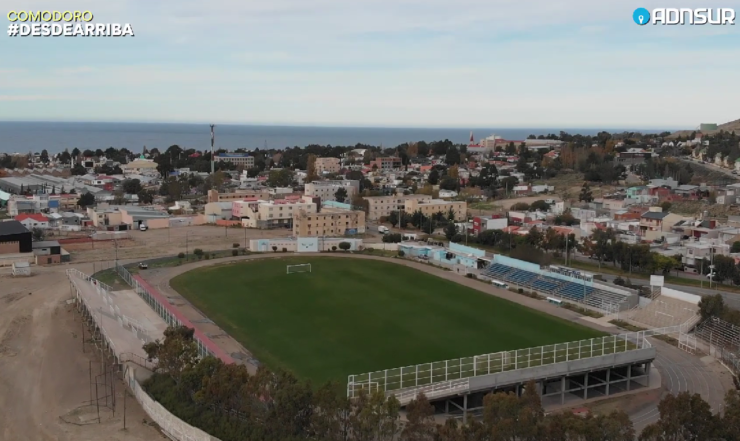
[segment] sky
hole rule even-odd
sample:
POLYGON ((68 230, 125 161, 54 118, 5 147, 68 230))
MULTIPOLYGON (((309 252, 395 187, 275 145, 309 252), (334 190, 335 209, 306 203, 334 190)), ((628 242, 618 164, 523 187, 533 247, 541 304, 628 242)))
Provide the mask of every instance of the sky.
POLYGON ((4 25, 10 10, 90 10, 96 23, 131 23, 135 38, 8 37, 0 34, 0 120, 73 121, 192 122, 298 125, 406 127, 566 127, 694 128, 704 121, 721 123, 740 118, 740 44, 740 16, 735 26, 637 26, 631 16, 637 7, 730 7, 740 13, 740 0, 699 2, 675 0, 638 3, 624 0, 233 0, 114 0, 0 0, 4 25))

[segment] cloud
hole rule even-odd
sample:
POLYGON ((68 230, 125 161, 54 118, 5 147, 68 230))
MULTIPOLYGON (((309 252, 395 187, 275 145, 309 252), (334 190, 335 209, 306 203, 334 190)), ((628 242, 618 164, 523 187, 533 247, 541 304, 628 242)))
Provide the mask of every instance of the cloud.
MULTIPOLYGON (((227 122, 263 122, 384 125, 531 125, 540 126, 625 125, 676 124, 703 119, 735 119, 737 95, 734 77, 740 69, 740 52, 735 45, 738 27, 640 27, 631 22, 634 5, 586 0, 541 1, 491 0, 356 0, 351 2, 332 0, 213 1, 180 0, 98 2, 90 0, 70 0, 63 9, 91 10, 99 22, 130 22, 138 35, 133 39, 10 39, 0 47, 1 59, 12 59, 15 67, 0 69, 0 84, 12 84, 14 96, 4 95, 2 100, 18 102, 12 109, 0 109, 0 119, 9 117, 103 119, 201 120, 218 119, 227 122), (724 93, 697 93, 710 87, 724 93), (68 107, 67 99, 86 105, 68 107)), ((58 2, 29 0, 22 5, 25 10, 60 9, 58 2)), ((695 6, 691 0, 676 0, 671 6, 695 6)), ((0 0, 0 6, 19 9, 7 0, 0 0)), ((665 6, 656 0, 645 8, 665 6)), ((740 6, 735 0, 726 7, 740 6)))

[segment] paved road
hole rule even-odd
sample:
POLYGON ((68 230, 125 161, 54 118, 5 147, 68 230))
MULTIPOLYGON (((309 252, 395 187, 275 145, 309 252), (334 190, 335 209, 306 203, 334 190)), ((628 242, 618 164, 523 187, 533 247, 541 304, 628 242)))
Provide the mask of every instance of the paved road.
POLYGON ((739 179, 738 175, 732 174, 732 170, 721 167, 715 165, 710 163, 702 164, 699 161, 689 160, 682 157, 678 157, 679 160, 686 162, 690 164, 708 169, 716 172, 720 172, 726 175, 730 178, 734 180, 738 180, 739 179))

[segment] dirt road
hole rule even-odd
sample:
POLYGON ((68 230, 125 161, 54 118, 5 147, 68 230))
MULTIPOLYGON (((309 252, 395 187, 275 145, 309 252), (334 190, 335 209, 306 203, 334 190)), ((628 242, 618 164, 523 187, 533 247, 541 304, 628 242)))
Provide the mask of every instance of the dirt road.
POLYGON ((63 267, 35 268, 36 274, 28 278, 0 277, 0 440, 67 441, 137 441, 164 439, 157 429, 142 422, 149 419, 130 395, 126 401, 127 430, 123 431, 123 382, 116 381, 117 406, 114 418, 112 411, 102 408, 101 423, 81 424, 97 416, 97 410, 84 404, 90 400, 89 361, 93 355, 90 349, 83 355, 81 337, 81 324, 79 317, 65 301, 70 297, 69 285, 63 267))

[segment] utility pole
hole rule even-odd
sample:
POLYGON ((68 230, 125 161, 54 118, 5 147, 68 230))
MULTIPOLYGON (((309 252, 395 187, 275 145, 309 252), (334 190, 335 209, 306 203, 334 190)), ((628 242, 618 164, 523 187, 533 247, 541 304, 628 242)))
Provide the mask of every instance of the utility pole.
POLYGON ((215 168, 214 147, 215 135, 214 131, 215 125, 211 124, 210 126, 211 132, 211 174, 212 176, 215 172, 215 168))
POLYGON ((188 259, 188 233, 186 230, 186 237, 185 246, 186 250, 185 254, 186 262, 188 259))

